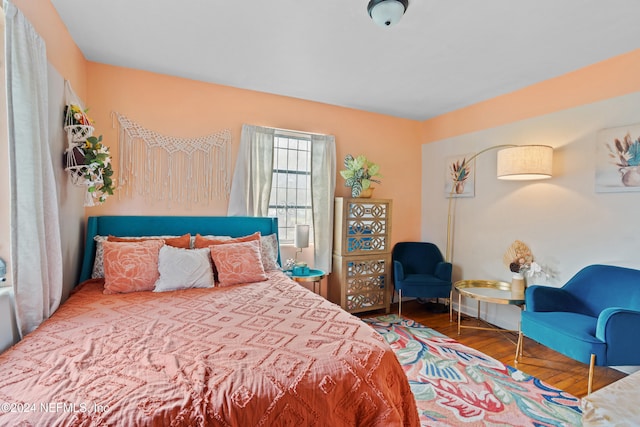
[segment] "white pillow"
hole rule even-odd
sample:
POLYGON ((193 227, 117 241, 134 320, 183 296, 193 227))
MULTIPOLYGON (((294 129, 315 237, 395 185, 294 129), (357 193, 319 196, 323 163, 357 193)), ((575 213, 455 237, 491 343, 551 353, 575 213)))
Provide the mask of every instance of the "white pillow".
POLYGON ((158 268, 160 276, 156 282, 154 292, 160 292, 191 288, 208 288, 213 287, 214 281, 209 248, 195 249, 189 249, 177 248, 165 245, 160 250, 158 264, 158 268))

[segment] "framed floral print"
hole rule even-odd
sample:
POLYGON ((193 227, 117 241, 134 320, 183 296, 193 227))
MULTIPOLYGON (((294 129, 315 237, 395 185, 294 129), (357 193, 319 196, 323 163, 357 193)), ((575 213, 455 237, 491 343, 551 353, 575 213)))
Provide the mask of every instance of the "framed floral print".
POLYGON ((474 152, 462 155, 450 156, 445 159, 445 197, 452 197, 456 198, 465 197, 474 197, 475 193, 475 161, 471 160, 475 154, 474 152))
POLYGON ((597 140, 595 188, 596 192, 635 192, 640 191, 640 124, 605 129, 598 132, 597 140))

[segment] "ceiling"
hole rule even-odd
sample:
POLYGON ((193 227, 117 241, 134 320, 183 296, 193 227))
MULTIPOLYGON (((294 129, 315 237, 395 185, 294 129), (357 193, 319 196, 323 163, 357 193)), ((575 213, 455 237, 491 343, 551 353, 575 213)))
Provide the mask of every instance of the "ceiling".
POLYGON ((50 0, 87 60, 358 109, 411 119, 423 120, 545 80, 630 51, 640 48, 640 0, 411 0, 405 15, 396 26, 384 28, 376 26, 367 14, 367 0, 82 0, 50 0))

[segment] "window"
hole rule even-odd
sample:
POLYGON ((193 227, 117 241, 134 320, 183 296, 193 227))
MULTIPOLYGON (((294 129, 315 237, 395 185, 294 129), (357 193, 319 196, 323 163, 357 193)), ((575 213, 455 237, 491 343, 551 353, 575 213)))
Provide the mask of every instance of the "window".
POLYGON ((311 138, 308 134, 293 132, 277 131, 274 136, 273 173, 268 215, 278 217, 280 243, 293 244, 296 224, 310 224, 310 242, 313 241, 313 231, 311 189, 311 138))

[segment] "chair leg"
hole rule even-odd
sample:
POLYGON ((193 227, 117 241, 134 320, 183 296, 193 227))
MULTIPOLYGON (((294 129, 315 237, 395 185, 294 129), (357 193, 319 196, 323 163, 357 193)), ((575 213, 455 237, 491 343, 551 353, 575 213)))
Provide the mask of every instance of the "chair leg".
POLYGON ((593 376, 594 372, 596 355, 591 353, 589 370, 588 383, 588 395, 591 394, 592 390, 593 376))
POLYGON ((402 298, 402 290, 400 289, 398 290, 399 298, 399 310, 398 314, 401 318, 401 314, 402 298))
POLYGON ((517 341, 515 357, 514 362, 517 367, 517 365, 522 355, 523 349, 523 335, 522 331, 519 331, 518 341, 517 341))

